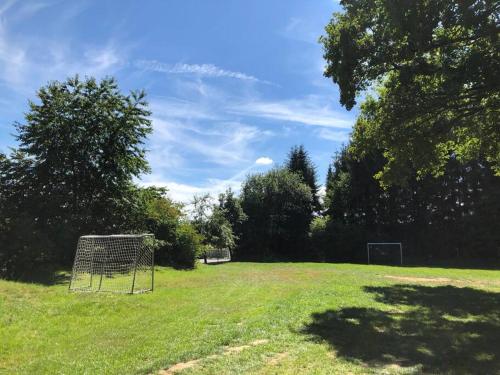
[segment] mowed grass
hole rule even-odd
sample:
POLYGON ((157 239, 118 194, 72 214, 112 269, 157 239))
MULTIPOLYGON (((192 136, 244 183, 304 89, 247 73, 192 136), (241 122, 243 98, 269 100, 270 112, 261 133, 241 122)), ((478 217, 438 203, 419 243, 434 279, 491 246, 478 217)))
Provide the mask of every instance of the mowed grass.
POLYGON ((157 267, 154 292, 140 295, 124 295, 88 293, 68 293, 66 283, 48 286, 0 280, 0 373, 59 374, 136 374, 155 373, 179 363, 198 360, 183 367, 182 374, 292 374, 399 373, 500 374, 500 271, 435 268, 420 268, 339 264, 285 263, 230 263, 221 265, 200 265, 195 271, 180 271, 157 267))

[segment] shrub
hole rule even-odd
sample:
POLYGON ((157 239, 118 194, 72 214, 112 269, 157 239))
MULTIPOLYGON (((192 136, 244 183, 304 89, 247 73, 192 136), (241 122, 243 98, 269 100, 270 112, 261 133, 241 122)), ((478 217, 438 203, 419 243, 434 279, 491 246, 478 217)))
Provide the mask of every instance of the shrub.
POLYGON ((191 224, 185 222, 181 222, 176 229, 175 243, 174 243, 169 252, 169 258, 171 263, 174 267, 187 269, 195 267, 198 256, 201 252, 202 242, 202 237, 191 224))

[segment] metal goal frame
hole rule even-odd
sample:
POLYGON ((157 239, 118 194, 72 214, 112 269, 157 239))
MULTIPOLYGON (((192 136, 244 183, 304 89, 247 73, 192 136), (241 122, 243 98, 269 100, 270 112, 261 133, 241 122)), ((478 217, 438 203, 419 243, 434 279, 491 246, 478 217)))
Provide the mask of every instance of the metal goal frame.
POLYGON ((105 292, 134 294, 153 291, 154 287, 154 234, 121 234, 117 235, 87 235, 79 237, 68 291, 83 292, 105 292))

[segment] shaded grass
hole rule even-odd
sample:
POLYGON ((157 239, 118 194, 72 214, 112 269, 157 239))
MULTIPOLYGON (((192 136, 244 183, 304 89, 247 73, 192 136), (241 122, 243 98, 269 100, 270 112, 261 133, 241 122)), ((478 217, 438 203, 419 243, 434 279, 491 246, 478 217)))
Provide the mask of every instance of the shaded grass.
POLYGON ((230 263, 213 267, 201 265, 195 271, 178 271, 167 268, 157 268, 155 276, 155 292, 141 295, 85 294, 68 293, 66 284, 44 285, 0 281, 0 373, 151 373, 179 362, 202 359, 197 366, 187 369, 182 373, 245 373, 262 374, 285 373, 408 373, 435 372, 492 374, 500 373, 498 339, 500 335, 500 271, 432 268, 409 268, 339 264, 283 263, 262 264, 252 263, 230 263), (410 283, 389 279, 385 275, 414 277, 445 278, 459 282, 459 286, 410 283), (228 355, 209 357, 224 352, 226 346, 244 345, 259 339, 269 339, 267 343, 228 355))

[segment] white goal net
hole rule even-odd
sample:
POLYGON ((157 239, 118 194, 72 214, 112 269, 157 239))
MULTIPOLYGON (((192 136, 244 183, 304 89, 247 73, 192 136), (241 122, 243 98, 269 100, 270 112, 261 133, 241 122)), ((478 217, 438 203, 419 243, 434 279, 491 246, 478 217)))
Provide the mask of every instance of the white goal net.
POLYGON ((91 235, 79 237, 69 289, 73 291, 101 291, 123 293, 139 293, 153 290, 154 280, 154 236, 150 234, 143 234, 139 235, 91 235))
POLYGON ((212 263, 227 262, 231 261, 231 255, 230 250, 226 248, 221 248, 223 249, 209 249, 205 251, 203 255, 204 261, 206 263, 212 263))
POLYGON ((402 243, 398 242, 368 242, 367 245, 367 252, 368 264, 403 264, 403 256, 402 243))

